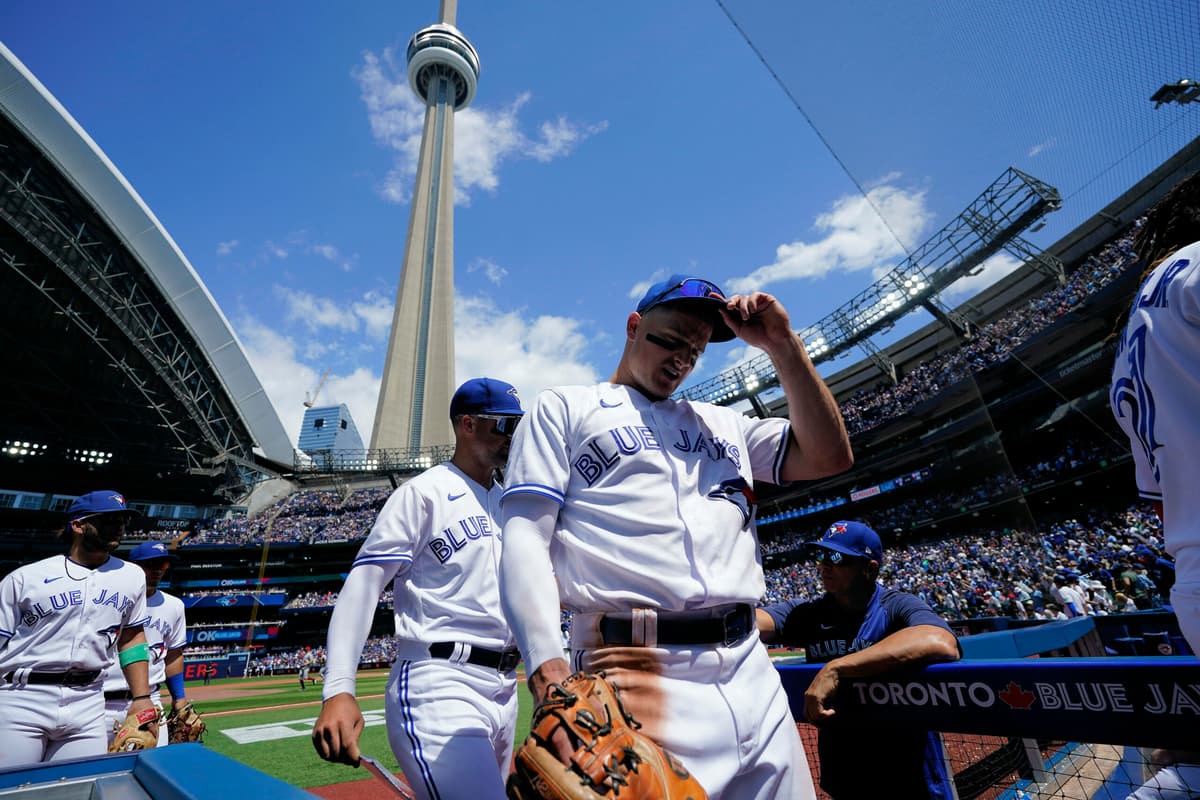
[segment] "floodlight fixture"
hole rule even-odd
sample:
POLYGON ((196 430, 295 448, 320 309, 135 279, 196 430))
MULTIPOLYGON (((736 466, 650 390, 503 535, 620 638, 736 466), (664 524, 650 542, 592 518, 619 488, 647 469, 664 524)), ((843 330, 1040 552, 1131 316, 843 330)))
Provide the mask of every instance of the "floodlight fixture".
POLYGON ((1150 100, 1155 103, 1155 109, 1165 104, 1174 103, 1181 105, 1200 101, 1200 84, 1193 80, 1185 78, 1172 83, 1165 84, 1161 87, 1151 96, 1150 100))

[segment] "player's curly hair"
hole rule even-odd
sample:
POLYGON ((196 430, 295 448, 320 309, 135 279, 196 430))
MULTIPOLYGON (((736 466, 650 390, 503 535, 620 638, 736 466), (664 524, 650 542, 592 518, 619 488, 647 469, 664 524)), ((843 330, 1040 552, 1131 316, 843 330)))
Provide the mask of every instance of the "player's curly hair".
POLYGON ((1137 235, 1133 244, 1141 262, 1149 270, 1170 253, 1194 242, 1200 241, 1200 171, 1182 181, 1169 190, 1148 213, 1143 228, 1137 235))
POLYGON ((1143 227, 1134 238, 1133 246, 1143 269, 1138 281, 1138 287, 1125 311, 1116 318, 1109 340, 1120 337, 1140 292, 1140 288, 1160 261, 1177 250, 1200 239, 1200 171, 1181 181, 1169 190, 1147 213, 1143 227))

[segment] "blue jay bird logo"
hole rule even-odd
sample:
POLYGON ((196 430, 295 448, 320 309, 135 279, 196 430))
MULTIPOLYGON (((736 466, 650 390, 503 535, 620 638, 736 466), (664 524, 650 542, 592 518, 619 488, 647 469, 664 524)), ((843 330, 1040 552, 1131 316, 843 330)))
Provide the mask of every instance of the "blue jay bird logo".
POLYGON ((148 646, 151 654, 151 662, 156 663, 162 662, 165 656, 166 646, 165 642, 157 642, 148 646))
POLYGON ((715 499, 723 499, 737 506, 742 513, 743 521, 743 528, 747 527, 754 518, 757 510, 757 499, 752 487, 741 477, 723 481, 708 492, 707 497, 715 499))
POLYGON ((121 630, 121 625, 112 625, 96 632, 105 636, 107 640, 107 649, 111 650, 115 649, 121 630))

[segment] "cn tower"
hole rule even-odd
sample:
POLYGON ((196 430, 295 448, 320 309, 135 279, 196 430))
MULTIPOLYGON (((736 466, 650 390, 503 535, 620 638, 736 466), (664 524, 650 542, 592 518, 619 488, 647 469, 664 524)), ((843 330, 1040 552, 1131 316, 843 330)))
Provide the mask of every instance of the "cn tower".
POLYGON ((440 22, 416 32, 407 48, 408 78, 412 90, 425 101, 426 112, 397 297, 370 447, 413 449, 454 443, 448 411, 454 385, 453 270, 453 148, 454 112, 468 106, 475 95, 480 66, 478 55, 469 40, 455 27, 457 0, 441 0, 440 22))

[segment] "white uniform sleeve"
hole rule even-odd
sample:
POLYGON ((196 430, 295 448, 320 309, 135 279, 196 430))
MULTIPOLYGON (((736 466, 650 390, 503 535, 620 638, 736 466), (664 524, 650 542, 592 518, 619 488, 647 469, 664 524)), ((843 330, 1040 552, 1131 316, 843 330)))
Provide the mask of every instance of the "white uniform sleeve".
POLYGON ((746 426, 745 433, 752 475, 755 480, 772 483, 778 485, 784 483, 781 474, 791 440, 791 427, 788 419, 780 418, 752 419, 742 416, 746 426))
POLYGON ((339 594, 330 622, 326 650, 327 669, 321 698, 326 699, 340 693, 355 694, 358 665, 374 616, 375 609, 384 588, 395 573, 395 565, 367 563, 352 568, 339 594))
POLYGON ((506 498, 502 507, 503 520, 503 549, 500 566, 500 597, 503 610, 524 659, 527 675, 531 674, 546 661, 563 656, 559 618, 559 594, 549 553, 550 541, 554 531, 559 506, 550 498, 533 493, 506 498))
POLYGON ((144 627, 149 621, 146 605, 146 586, 144 574, 140 568, 135 567, 129 571, 132 574, 136 573, 138 584, 132 593, 133 602, 124 612, 122 616, 122 626, 127 628, 138 627, 144 627))
POLYGON ((513 439, 506 475, 505 499, 514 495, 535 495, 549 498, 559 505, 563 504, 570 476, 569 457, 566 426, 567 414, 565 399, 555 390, 546 390, 539 394, 525 415, 513 439))
POLYGON ((370 532, 353 561, 352 568, 369 564, 392 565, 392 574, 401 567, 411 565, 416 548, 421 546, 421 532, 423 522, 431 518, 434 509, 429 507, 423 495, 408 483, 393 492, 381 510, 370 532))
POLYGON ((17 582, 17 573, 13 572, 4 577, 0 582, 0 641, 0 652, 7 644, 8 640, 15 635, 19 622, 19 602, 17 582))
POLYGON ((176 609, 176 619, 174 620, 169 632, 170 636, 169 640, 165 642, 168 651, 180 649, 185 647, 187 643, 186 634, 186 616, 185 607, 180 599, 175 607, 176 609))

